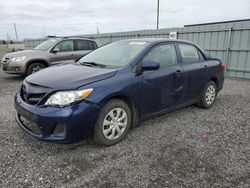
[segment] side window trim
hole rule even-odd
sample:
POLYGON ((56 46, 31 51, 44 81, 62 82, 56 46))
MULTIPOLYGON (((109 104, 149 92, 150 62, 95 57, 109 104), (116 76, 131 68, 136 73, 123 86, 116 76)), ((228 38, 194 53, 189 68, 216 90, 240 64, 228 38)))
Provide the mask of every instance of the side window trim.
POLYGON ((206 59, 204 55, 200 49, 196 47, 200 58, 200 62, 206 61, 206 59))
POLYGON ((73 39, 73 51, 77 51, 76 45, 77 39, 73 39))

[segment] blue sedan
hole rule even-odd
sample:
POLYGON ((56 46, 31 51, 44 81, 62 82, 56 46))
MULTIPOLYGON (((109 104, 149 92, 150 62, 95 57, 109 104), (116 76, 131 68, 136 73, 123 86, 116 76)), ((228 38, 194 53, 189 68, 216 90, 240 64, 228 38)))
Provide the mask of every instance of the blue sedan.
POLYGON ((207 109, 212 106, 219 91, 223 88, 224 76, 224 65, 220 60, 213 58, 197 45, 186 41, 161 39, 133 39, 115 42, 102 47, 81 58, 78 62, 64 65, 55 66, 38 72, 26 78, 15 96, 16 120, 20 127, 34 137, 38 139, 60 143, 70 143, 90 138, 103 145, 113 145, 121 141, 126 135, 129 129, 134 126, 140 121, 146 119, 193 104, 207 109))

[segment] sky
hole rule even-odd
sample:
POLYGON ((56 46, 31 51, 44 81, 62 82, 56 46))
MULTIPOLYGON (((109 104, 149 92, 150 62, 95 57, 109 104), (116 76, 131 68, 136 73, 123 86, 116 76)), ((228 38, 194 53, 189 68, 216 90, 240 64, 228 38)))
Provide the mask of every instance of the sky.
MULTIPOLYGON (((0 0, 0 39, 4 39, 8 38, 15 39, 14 23, 15 23, 19 39, 28 38, 41 38, 48 35, 63 36, 85 34, 92 34, 97 33, 97 27, 100 33, 116 32, 149 29, 156 29, 156 20, 157 0, 0 0)), ((159 27, 164 28, 181 27, 187 24, 192 24, 223 21, 241 19, 250 19, 250 0, 164 0, 160 0, 160 22, 159 27)))

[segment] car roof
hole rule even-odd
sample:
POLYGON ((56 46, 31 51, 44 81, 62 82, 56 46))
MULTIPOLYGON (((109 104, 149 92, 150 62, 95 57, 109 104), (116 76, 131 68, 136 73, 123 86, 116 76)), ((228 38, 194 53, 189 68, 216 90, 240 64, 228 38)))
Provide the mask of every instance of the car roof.
POLYGON ((194 43, 186 40, 174 39, 158 38, 139 38, 135 39, 126 39, 121 41, 132 41, 130 42, 134 41, 138 41, 152 43, 168 42, 180 42, 192 44, 198 46, 194 43))
POLYGON ((151 44, 149 45, 153 45, 164 42, 177 42, 189 44, 197 47, 203 54, 206 58, 210 56, 205 50, 196 44, 192 42, 185 40, 178 39, 174 39, 158 38, 139 38, 135 39, 127 39, 122 41, 130 41, 147 42, 151 44))
POLYGON ((77 37, 49 37, 48 40, 50 39, 54 39, 59 41, 60 39, 60 41, 63 40, 72 40, 70 39, 77 40, 85 40, 97 42, 94 40, 89 38, 77 37))

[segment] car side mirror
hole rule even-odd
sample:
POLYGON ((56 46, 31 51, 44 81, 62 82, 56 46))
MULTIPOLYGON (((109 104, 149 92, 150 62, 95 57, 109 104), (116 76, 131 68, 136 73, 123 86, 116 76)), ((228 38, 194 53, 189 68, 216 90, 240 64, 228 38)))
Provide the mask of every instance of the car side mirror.
POLYGON ((141 69, 144 70, 158 70, 160 67, 160 63, 153 61, 147 61, 143 62, 141 69))
POLYGON ((51 52, 55 54, 59 52, 60 50, 58 48, 54 48, 51 52))

